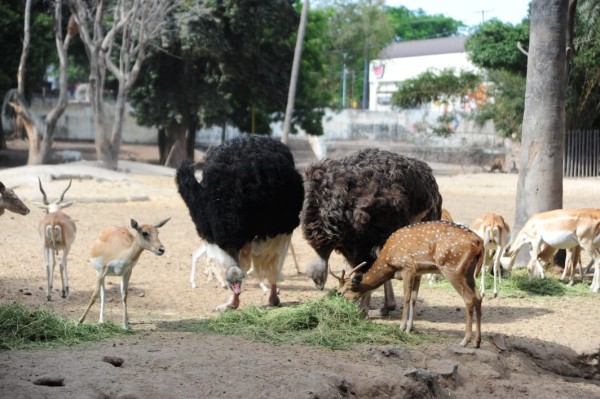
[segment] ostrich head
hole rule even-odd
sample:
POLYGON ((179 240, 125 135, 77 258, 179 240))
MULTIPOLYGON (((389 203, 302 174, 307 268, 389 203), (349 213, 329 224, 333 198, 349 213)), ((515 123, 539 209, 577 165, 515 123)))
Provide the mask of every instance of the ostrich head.
POLYGON ((239 295, 241 294, 242 282, 245 276, 244 272, 240 267, 236 265, 231 265, 227 270, 225 275, 228 287, 234 294, 239 295))
POLYGON ((307 273, 308 277, 312 279, 317 289, 323 290, 328 277, 327 270, 328 268, 327 261, 323 259, 319 259, 319 260, 311 264, 307 268, 307 273))

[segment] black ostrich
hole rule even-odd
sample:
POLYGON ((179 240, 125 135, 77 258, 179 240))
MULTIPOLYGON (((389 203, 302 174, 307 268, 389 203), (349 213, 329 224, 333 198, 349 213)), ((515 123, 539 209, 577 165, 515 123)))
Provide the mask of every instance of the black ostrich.
POLYGON ((200 182, 196 179, 194 166, 188 161, 177 170, 176 183, 180 194, 187 206, 198 233, 211 249, 206 252, 226 269, 226 281, 233 294, 228 302, 219 306, 217 310, 234 309, 238 307, 242 279, 252 263, 258 280, 267 280, 271 285, 269 300, 270 306, 278 306, 280 302, 277 292, 276 283, 281 280, 281 270, 291 239, 292 232, 299 224, 299 214, 302 207, 303 189, 301 176, 295 168, 293 157, 287 146, 273 138, 251 135, 233 139, 209 151, 205 161, 200 182))
MULTIPOLYGON (((320 256, 317 263, 309 265, 307 272, 319 289, 323 289, 326 283, 329 257, 334 250, 339 252, 353 268, 366 261, 365 270, 371 266, 389 236, 401 227, 417 222, 440 219, 442 199, 431 169, 425 162, 387 151, 371 148, 358 151, 340 160, 328 159, 310 165, 304 172, 304 183, 305 197, 301 215, 302 227, 305 238, 320 256)), ((385 293, 385 305, 380 311, 383 315, 396 306, 390 281, 384 285, 385 293)))

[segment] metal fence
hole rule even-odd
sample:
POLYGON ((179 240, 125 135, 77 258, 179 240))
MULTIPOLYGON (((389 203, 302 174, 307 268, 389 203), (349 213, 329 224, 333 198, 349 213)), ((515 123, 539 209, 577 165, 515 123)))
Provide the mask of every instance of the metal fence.
POLYGON ((563 171, 565 177, 584 177, 599 176, 600 172, 599 164, 600 158, 600 130, 576 130, 572 131, 567 131, 565 139, 565 147, 563 171))

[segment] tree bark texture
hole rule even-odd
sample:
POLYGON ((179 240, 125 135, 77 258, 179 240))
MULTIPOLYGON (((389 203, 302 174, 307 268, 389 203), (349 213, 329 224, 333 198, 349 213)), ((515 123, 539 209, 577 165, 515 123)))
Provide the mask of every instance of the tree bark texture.
POLYGON ((531 4, 530 37, 521 152, 518 184, 517 188, 514 230, 518 231, 532 214, 555 209, 562 208, 563 180, 563 160, 565 125, 566 55, 567 11, 569 0, 533 0, 531 4))

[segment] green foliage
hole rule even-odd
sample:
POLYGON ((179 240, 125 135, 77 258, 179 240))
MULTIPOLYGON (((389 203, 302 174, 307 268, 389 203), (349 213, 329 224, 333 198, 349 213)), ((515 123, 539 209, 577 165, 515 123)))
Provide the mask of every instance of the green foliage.
POLYGON ((566 120, 567 129, 600 129, 600 75, 598 71, 600 67, 600 28, 598 23, 600 19, 600 2, 591 0, 580 0, 577 5, 577 11, 575 29, 575 55, 570 61, 568 67, 568 84, 566 100, 567 111, 566 120))
POLYGON ((470 93, 478 88, 482 80, 481 76, 474 72, 462 70, 457 74, 453 68, 447 68, 439 71, 429 70, 421 74, 414 78, 407 79, 398 85, 398 91, 392 96, 392 104, 398 107, 408 109, 415 108, 428 103, 435 102, 440 102, 446 104, 455 101, 460 101, 470 93))
MULTIPOLYGON (((457 74, 450 68, 439 71, 429 70, 413 78, 402 81, 398 86, 398 91, 392 95, 392 105, 399 108, 408 109, 418 108, 423 105, 431 103, 439 103, 444 104, 459 103, 463 101, 472 93, 478 89, 481 84, 482 80, 481 76, 474 72, 462 70, 457 74)), ((454 132, 454 122, 457 117, 457 111, 452 111, 445 113, 437 118, 437 123, 430 128, 434 134, 441 136, 447 136, 454 132)))
MULTIPOLYGON (((487 70, 488 95, 492 100, 478 109, 473 116, 476 121, 482 124, 489 120, 493 120, 496 129, 501 136, 520 140, 524 106, 527 57, 517 49, 516 45, 519 41, 526 50, 529 39, 529 21, 525 20, 518 25, 504 24, 494 19, 481 25, 467 40, 466 47, 469 57, 473 63, 487 70)), ((575 27, 575 54, 569 62, 566 101, 566 129, 598 129, 600 125, 600 76, 597 72, 600 61, 600 30, 598 22, 600 18, 600 3, 593 0, 580 0, 577 5, 575 27)))
POLYGON ((348 349, 357 344, 415 344, 427 338, 416 334, 407 334, 399 329, 397 325, 385 325, 367 320, 356 304, 339 297, 332 293, 319 300, 308 302, 296 306, 271 309, 249 307, 242 310, 223 313, 214 318, 194 322, 186 327, 200 334, 210 332, 231 335, 241 335, 251 340, 273 344, 302 344, 325 347, 331 349, 348 349))
MULTIPOLYGON (((31 16, 31 32, 30 51, 28 56, 25 83, 26 96, 30 98, 33 91, 40 92, 47 65, 55 61, 57 57, 54 36, 52 7, 47 2, 33 2, 31 16)), ((0 59, 0 98, 3 98, 6 91, 17 87, 16 77, 21 55, 24 24, 24 2, 16 0, 8 0, 0 2, 0 46, 4 55, 0 59)))
MULTIPOLYGON (((502 282, 498 287, 499 293, 502 297, 513 298, 531 298, 554 297, 569 297, 592 296, 596 295, 589 290, 589 284, 576 284, 570 286, 551 275, 547 275, 544 279, 538 278, 530 279, 527 270, 523 269, 517 269, 512 271, 509 276, 502 278, 502 282)), ((436 287, 454 291, 454 289, 447 280, 443 279, 436 283, 436 287)), ((486 279, 486 296, 490 293, 493 288, 493 276, 490 274, 486 279)), ((479 287, 482 279, 478 276, 477 281, 477 287, 479 287)))
POLYGON ((525 81, 527 65, 527 56, 520 51, 516 45, 518 41, 523 47, 527 47, 529 40, 529 23, 527 19, 516 25, 505 23, 492 19, 480 25, 466 41, 465 45, 469 58, 473 63, 486 71, 486 93, 487 101, 479 106, 470 117, 482 126, 489 120, 493 121, 496 131, 500 136, 520 140, 521 136, 525 96, 525 81))
MULTIPOLYGON (((274 116, 282 115, 286 107, 289 81, 299 17, 292 0, 286 1, 283 7, 281 1, 250 2, 238 0, 185 3, 173 16, 173 27, 163 41, 166 52, 156 51, 152 53, 131 96, 135 104, 137 119, 142 123, 163 128, 175 123, 184 123, 197 117, 202 124, 209 126, 230 123, 243 131, 267 134, 274 116)), ((313 77, 318 76, 322 63, 318 57, 322 57, 321 44, 316 37, 309 37, 304 53, 302 72, 293 122, 317 134, 322 132, 318 110, 324 98, 318 91, 319 81, 313 77)), ((317 24, 312 28, 318 35, 323 28, 317 24)))
POLYGON ((380 0, 359 0, 350 2, 342 0, 322 1, 321 8, 316 9, 326 14, 328 18, 327 41, 329 45, 327 56, 329 59, 327 67, 329 74, 327 81, 328 86, 324 87, 333 97, 332 107, 338 108, 342 101, 342 89, 343 81, 342 74, 345 66, 348 71, 346 104, 362 101, 363 86, 365 75, 365 62, 377 57, 383 48, 393 41, 394 33, 388 17, 385 12, 384 2, 380 0))
POLYGON ((520 140, 522 128, 522 124, 524 109, 525 85, 525 76, 505 70, 488 70, 488 83, 486 93, 487 97, 493 99, 482 104, 476 109, 471 116, 478 124, 482 125, 489 120, 493 120, 497 135, 515 140, 520 140))
POLYGON ((392 27, 395 33, 394 41, 398 42, 408 40, 414 40, 443 37, 455 36, 461 33, 466 27, 464 23, 439 14, 433 15, 427 15, 422 9, 414 10, 410 10, 403 6, 398 7, 386 7, 385 12, 388 16, 392 27))
POLYGON ((482 68, 489 69, 501 69, 521 74, 525 77, 527 65, 527 56, 520 51, 516 45, 519 41, 523 47, 527 47, 529 40, 529 24, 527 20, 519 24, 515 25, 504 23, 496 19, 492 19, 480 25, 477 30, 470 35, 465 44, 469 59, 474 64, 482 68))
POLYGON ((112 323, 78 325, 75 321, 69 320, 55 315, 45 310, 32 310, 17 302, 0 304, 0 349, 42 348, 52 346, 71 345, 90 341, 94 341, 126 334, 126 331, 112 323))

